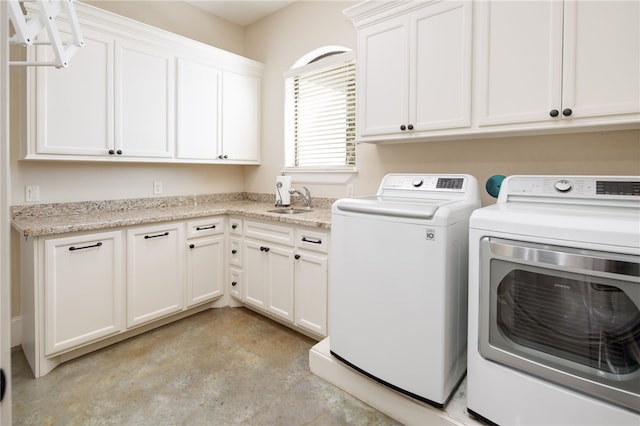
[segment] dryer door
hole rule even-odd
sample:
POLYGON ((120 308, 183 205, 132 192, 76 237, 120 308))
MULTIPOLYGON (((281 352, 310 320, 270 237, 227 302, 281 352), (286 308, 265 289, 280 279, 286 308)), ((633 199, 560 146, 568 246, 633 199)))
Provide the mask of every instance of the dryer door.
POLYGON ((486 237, 481 243, 481 292, 479 344, 481 354, 486 358, 629 408, 637 411, 640 404, 640 256, 625 255, 519 242, 486 237))

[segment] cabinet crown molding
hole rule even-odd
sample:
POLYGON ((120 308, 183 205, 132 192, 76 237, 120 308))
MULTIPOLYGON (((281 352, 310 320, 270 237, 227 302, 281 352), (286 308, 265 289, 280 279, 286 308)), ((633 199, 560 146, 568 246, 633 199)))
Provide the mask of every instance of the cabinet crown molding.
POLYGON ((353 22, 354 26, 358 29, 373 23, 407 13, 414 9, 421 8, 430 3, 435 3, 441 0, 418 1, 412 0, 395 0, 391 1, 377 0, 368 0, 357 4, 344 10, 343 13, 353 22))
MULTIPOLYGON (((214 64, 219 68, 231 71, 251 72, 260 75, 265 67, 262 63, 199 41, 111 12, 78 1, 75 6, 78 19, 82 28, 86 28, 108 32, 124 39, 131 38, 131 33, 136 34, 135 42, 142 39, 146 42, 171 50, 187 49, 193 55, 199 56, 203 62, 214 64)), ((62 25, 66 28, 69 24, 65 16, 58 17, 62 25)), ((26 11, 36 10, 32 3, 25 2, 26 11)))

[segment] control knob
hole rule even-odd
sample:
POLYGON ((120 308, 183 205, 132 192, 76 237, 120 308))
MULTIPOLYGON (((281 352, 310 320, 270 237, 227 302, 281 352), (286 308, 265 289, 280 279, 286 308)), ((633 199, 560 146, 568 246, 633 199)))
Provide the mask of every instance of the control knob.
POLYGON ((554 183, 554 189, 559 192, 564 193, 571 191, 573 187, 571 182, 567 180, 559 180, 554 183))
POLYGON ((417 188, 418 187, 422 186, 424 182, 423 178, 416 178, 412 180, 412 185, 417 188))

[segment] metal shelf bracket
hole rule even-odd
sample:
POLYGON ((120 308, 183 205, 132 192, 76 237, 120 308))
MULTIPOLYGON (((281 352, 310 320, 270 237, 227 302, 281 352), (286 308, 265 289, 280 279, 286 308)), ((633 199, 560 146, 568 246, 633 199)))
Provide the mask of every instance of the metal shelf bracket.
POLYGON ((34 13, 23 12, 20 0, 8 0, 8 14, 15 33, 9 40, 11 44, 19 44, 29 46, 43 44, 50 45, 56 58, 51 62, 10 62, 9 65, 32 66, 53 66, 57 68, 63 68, 67 67, 71 58, 84 44, 75 10, 73 0, 26 0, 38 4, 38 9, 34 8, 34 13), (56 17, 65 15, 71 29, 72 36, 71 40, 63 41, 56 23, 56 17), (43 29, 47 31, 48 41, 37 41, 36 38, 43 29))

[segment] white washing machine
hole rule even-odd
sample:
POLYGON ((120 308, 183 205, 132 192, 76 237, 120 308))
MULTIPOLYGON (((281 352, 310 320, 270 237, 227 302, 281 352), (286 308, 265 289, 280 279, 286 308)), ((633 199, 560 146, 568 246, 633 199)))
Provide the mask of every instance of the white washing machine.
POLYGON ((444 405, 466 370, 466 335, 468 220, 472 211, 480 207, 478 184, 474 177, 466 175, 389 174, 383 178, 376 196, 337 200, 332 207, 332 217, 329 284, 329 329, 331 353, 341 361, 394 390, 439 407, 444 405))
POLYGON ((503 180, 497 204, 474 211, 470 219, 468 364, 467 381, 467 407, 470 413, 495 423, 506 425, 640 425, 640 177, 584 176, 512 176, 503 180))

